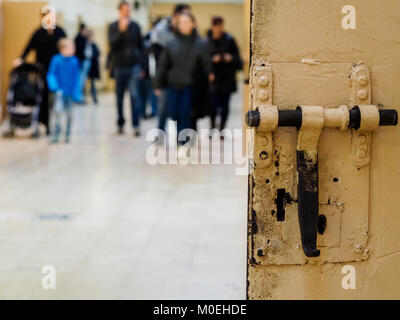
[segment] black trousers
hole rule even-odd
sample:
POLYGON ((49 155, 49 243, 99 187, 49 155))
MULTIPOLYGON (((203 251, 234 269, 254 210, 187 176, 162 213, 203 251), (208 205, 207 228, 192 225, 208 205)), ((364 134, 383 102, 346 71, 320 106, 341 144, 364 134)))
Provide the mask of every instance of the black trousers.
POLYGON ((229 105, 231 93, 227 92, 217 91, 217 92, 211 94, 211 108, 210 113, 211 123, 212 129, 216 128, 216 119, 219 114, 220 116, 220 124, 219 129, 222 131, 225 127, 229 114, 229 105))
POLYGON ((46 133, 50 135, 50 126, 49 122, 50 114, 50 98, 49 89, 47 85, 47 81, 45 81, 44 89, 42 95, 42 100, 39 113, 39 122, 43 124, 46 128, 46 133))

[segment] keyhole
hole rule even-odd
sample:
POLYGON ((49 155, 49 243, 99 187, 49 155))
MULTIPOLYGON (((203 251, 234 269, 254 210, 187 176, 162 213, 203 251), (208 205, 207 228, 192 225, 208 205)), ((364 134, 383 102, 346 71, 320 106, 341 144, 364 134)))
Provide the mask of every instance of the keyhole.
POLYGON ((279 222, 285 221, 285 216, 286 194, 286 190, 284 189, 278 189, 277 192, 277 197, 276 201, 277 209, 277 221, 281 221, 279 222))
POLYGON ((321 235, 325 232, 327 224, 327 219, 325 215, 319 215, 318 218, 318 233, 321 235))

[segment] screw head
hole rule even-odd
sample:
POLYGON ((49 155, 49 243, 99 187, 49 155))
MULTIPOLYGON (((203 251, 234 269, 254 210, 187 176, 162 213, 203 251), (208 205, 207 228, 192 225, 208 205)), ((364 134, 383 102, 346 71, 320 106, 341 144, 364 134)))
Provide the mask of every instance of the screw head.
POLYGON ((359 149, 356 154, 357 158, 362 159, 366 157, 367 156, 367 152, 365 150, 359 149))
POLYGON ((367 86, 369 84, 369 80, 367 76, 360 76, 358 79, 358 81, 359 85, 363 86, 367 86))
POLYGON ((367 99, 369 95, 367 90, 366 89, 362 89, 358 91, 357 94, 358 98, 362 100, 363 100, 367 99))
POLYGON ((259 99, 263 101, 264 101, 268 100, 269 96, 269 95, 268 91, 264 90, 261 90, 259 93, 259 99))
POLYGON ((360 134, 357 139, 360 145, 361 144, 365 144, 367 142, 367 138, 366 135, 362 134, 360 134))
POLYGON ((262 86, 268 86, 269 82, 269 77, 264 75, 265 76, 261 76, 259 79, 259 85, 262 86))

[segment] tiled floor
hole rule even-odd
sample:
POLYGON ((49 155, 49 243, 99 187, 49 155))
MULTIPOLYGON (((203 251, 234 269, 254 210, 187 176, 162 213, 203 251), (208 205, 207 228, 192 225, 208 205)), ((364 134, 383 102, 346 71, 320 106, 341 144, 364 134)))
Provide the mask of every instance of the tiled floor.
MULTIPOLYGON (((245 299, 246 253, 246 221, 247 177, 235 175, 235 165, 201 165, 197 166, 165 165, 152 166, 147 163, 145 155, 150 144, 143 137, 134 139, 130 131, 124 136, 116 136, 114 124, 114 98, 110 95, 105 95, 100 106, 75 107, 74 133, 71 144, 50 145, 45 138, 35 141, 27 139, 0 140, 0 299, 26 298, 47 299, 245 299), (57 290, 43 290, 41 268, 45 265, 53 265, 56 269, 57 290)), ((238 93, 233 100, 230 127, 241 128, 241 97, 238 93)), ((157 125, 155 119, 143 122, 143 133, 157 125)), ((206 127, 208 123, 202 119, 201 126, 206 127)))

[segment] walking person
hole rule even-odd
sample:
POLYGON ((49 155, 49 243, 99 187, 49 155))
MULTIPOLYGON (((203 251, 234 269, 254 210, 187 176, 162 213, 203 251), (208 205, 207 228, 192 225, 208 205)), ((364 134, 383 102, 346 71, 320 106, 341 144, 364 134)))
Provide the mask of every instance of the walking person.
POLYGON ((116 91, 118 115, 117 124, 119 134, 123 134, 124 130, 125 120, 123 106, 124 95, 126 90, 129 90, 131 103, 132 124, 135 137, 140 136, 140 105, 136 103, 137 95, 137 89, 138 81, 144 76, 143 67, 143 46, 141 32, 139 25, 135 22, 131 20, 131 5, 126 1, 122 1, 119 6, 119 20, 111 24, 109 28, 109 41, 111 49, 110 57, 113 65, 114 75, 116 82, 116 91))
MULTIPOLYGON (((66 37, 66 34, 62 28, 56 25, 54 29, 50 27, 46 29, 42 26, 35 31, 31 37, 20 58, 18 58, 13 62, 13 66, 17 67, 23 63, 25 59, 31 51, 36 51, 36 62, 41 65, 46 75, 52 58, 52 57, 59 52, 57 44, 60 39, 66 37)), ((46 81, 44 81, 45 85, 42 95, 42 100, 39 113, 39 122, 45 126, 47 135, 50 135, 50 126, 49 122, 51 105, 50 107, 50 99, 48 86, 46 81)), ((49 12, 41 13, 41 23, 48 13, 49 12)))
POLYGON ((97 105, 98 104, 98 100, 96 84, 96 80, 100 80, 100 65, 99 63, 100 51, 97 45, 94 41, 94 32, 91 30, 89 30, 88 35, 88 42, 91 47, 92 47, 92 55, 89 73, 88 76, 90 80, 91 92, 93 103, 97 105))
MULTIPOLYGON (((161 19, 155 26, 151 33, 151 41, 156 61, 156 68, 157 70, 163 50, 166 48, 167 44, 175 38, 175 34, 177 30, 178 19, 181 14, 191 12, 191 7, 186 4, 177 4, 174 8, 172 15, 168 17, 161 19)), ((165 131, 166 122, 168 117, 168 112, 166 95, 167 91, 166 90, 165 83, 160 83, 160 89, 162 89, 161 93, 158 96, 158 113, 159 119, 158 128, 163 131, 165 131)), ((150 71, 150 77, 155 81, 156 75, 150 71)), ((158 143, 163 143, 159 139, 158 143)))
MULTIPOLYGON (((210 74, 211 65, 205 42, 199 37, 196 31, 196 24, 194 16, 190 13, 183 13, 178 17, 177 32, 176 37, 169 41, 163 51, 158 67, 155 85, 157 95, 162 95, 160 88, 167 87, 166 96, 168 112, 172 119, 177 122, 178 137, 182 130, 192 128, 192 113, 193 99, 194 73, 199 64, 206 74, 210 74)), ((188 141, 179 141, 180 145, 188 141)))
POLYGON ((143 56, 144 60, 144 77, 139 81, 138 86, 138 101, 140 104, 141 114, 142 118, 146 119, 156 117, 158 110, 158 100, 154 93, 151 81, 150 73, 153 72, 155 75, 155 58, 154 54, 153 47, 150 42, 150 33, 143 38, 144 52, 143 56), (149 114, 147 111, 147 106, 149 102, 151 106, 151 111, 149 114))
POLYGON ((50 90, 55 93, 56 97, 54 108, 54 116, 55 120, 54 127, 53 136, 51 140, 52 143, 58 143, 62 128, 62 121, 63 115, 66 119, 65 136, 65 142, 69 144, 72 121, 72 112, 73 102, 79 102, 81 98, 81 94, 79 80, 80 76, 79 61, 75 54, 75 46, 72 40, 64 38, 59 41, 60 54, 56 55, 52 58, 47 76, 48 85, 50 90))
POLYGON ((76 55, 79 60, 80 64, 80 82, 82 94, 81 93, 82 100, 80 103, 84 104, 86 99, 86 93, 85 86, 86 88, 86 83, 91 65, 92 58, 93 54, 92 47, 88 40, 89 30, 86 25, 82 23, 79 28, 79 32, 75 39, 76 55))
POLYGON ((212 68, 215 78, 211 85, 211 108, 210 112, 211 124, 211 128, 213 129, 217 128, 217 118, 219 115, 220 119, 218 128, 221 132, 225 127, 228 119, 229 111, 229 105, 231 94, 237 90, 236 77, 236 72, 242 68, 242 63, 235 40, 232 36, 224 31, 224 21, 222 17, 214 17, 211 24, 211 28, 208 34, 207 41, 209 52, 212 58, 212 68))

